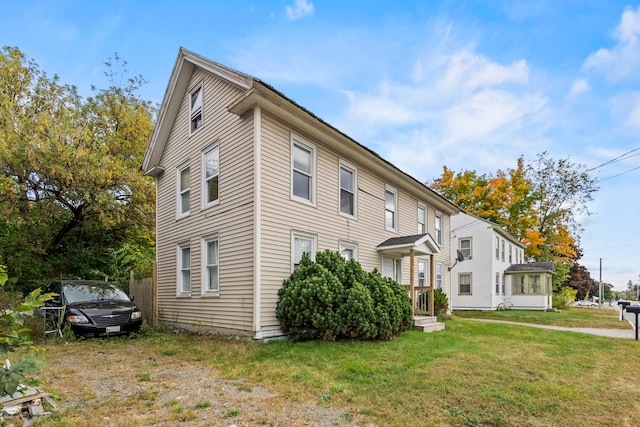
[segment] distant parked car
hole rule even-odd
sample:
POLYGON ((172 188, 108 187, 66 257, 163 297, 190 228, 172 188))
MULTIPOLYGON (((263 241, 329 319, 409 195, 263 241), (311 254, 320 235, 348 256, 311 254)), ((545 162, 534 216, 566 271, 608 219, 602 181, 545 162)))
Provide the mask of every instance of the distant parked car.
POLYGON ((59 308, 63 318, 61 322, 63 326, 67 323, 77 337, 90 337, 108 335, 120 335, 139 331, 143 322, 142 315, 139 309, 131 300, 127 294, 111 282, 80 280, 64 280, 50 283, 45 288, 45 292, 51 292, 59 295, 46 302, 45 307, 52 308, 59 308))
POLYGON ((591 307, 595 308, 599 307, 598 303, 586 300, 579 300, 575 302, 574 303, 573 305, 577 307, 591 307))

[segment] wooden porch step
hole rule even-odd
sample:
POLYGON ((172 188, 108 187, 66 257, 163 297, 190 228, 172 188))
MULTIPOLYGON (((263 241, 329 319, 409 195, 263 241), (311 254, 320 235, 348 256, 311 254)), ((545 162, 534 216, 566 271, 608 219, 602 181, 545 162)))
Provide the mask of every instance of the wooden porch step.
POLYGON ((433 316, 414 316, 414 329, 420 329, 425 332, 431 332, 440 331, 445 329, 445 324, 437 322, 437 317, 433 316))

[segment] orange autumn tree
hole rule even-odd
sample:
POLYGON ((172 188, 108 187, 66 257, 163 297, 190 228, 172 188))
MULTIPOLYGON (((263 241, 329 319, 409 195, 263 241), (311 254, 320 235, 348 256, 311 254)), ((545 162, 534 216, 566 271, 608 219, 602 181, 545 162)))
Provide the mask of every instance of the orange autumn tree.
POLYGON ((569 276, 569 271, 574 262, 579 259, 579 236, 581 229, 575 215, 590 214, 587 205, 592 199, 592 193, 596 191, 595 180, 589 176, 583 165, 577 165, 566 159, 555 160, 542 152, 535 162, 527 165, 522 157, 517 159, 516 167, 506 171, 498 170, 495 175, 479 174, 475 171, 463 171, 456 173, 444 166, 442 175, 431 183, 432 188, 470 213, 498 224, 525 244, 525 256, 532 261, 553 261, 556 265, 557 273, 554 279, 554 284, 562 284, 569 276))

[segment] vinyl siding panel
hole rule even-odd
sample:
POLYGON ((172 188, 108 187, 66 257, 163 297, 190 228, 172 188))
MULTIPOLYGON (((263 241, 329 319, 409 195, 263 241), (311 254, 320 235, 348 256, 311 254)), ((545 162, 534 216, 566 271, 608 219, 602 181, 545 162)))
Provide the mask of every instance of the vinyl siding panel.
MULTIPOLYGON (((261 165, 262 171, 261 194, 262 198, 261 251, 261 287, 262 291, 261 322, 263 330, 277 329, 279 325, 275 316, 278 289, 291 272, 291 250, 292 232, 296 231, 316 235, 318 252, 327 249, 337 251, 341 240, 358 244, 358 259, 365 270, 381 269, 381 259, 376 247, 388 238, 417 234, 417 208, 419 199, 428 209, 428 233, 435 234, 435 210, 429 206, 429 195, 415 195, 408 191, 401 180, 392 174, 381 177, 368 170, 360 159, 344 157, 320 141, 307 137, 276 118, 263 111, 262 120, 262 152, 261 165), (313 206, 291 199, 291 137, 293 133, 316 146, 316 202, 313 206), (346 161, 357 168, 357 218, 353 219, 339 214, 339 170, 340 160, 346 161), (398 190, 398 233, 385 230, 385 187, 387 183, 398 190)), ((450 296, 451 282, 448 267, 450 258, 448 237, 450 224, 448 215, 442 214, 443 247, 435 257, 436 261, 444 264, 444 289, 450 296)), ((409 257, 403 260, 403 283, 409 285, 409 257)), ((417 266, 414 279, 417 286, 417 266)))
POLYGON ((251 118, 238 117, 225 109, 241 93, 239 89, 195 67, 188 89, 203 82, 203 127, 189 136, 188 92, 184 94, 183 101, 175 119, 161 161, 165 171, 157 179, 157 248, 158 270, 158 312, 160 321, 181 324, 198 324, 204 327, 252 331, 253 325, 253 164, 253 122, 251 118), (216 233, 219 240, 219 273, 220 291, 218 297, 202 296, 202 238, 216 233), (219 143, 219 204, 208 208, 202 206, 202 152, 215 143, 219 143), (189 241, 191 246, 191 297, 177 296, 177 244, 189 241), (177 219, 177 168, 188 161, 190 165, 190 216, 177 219))

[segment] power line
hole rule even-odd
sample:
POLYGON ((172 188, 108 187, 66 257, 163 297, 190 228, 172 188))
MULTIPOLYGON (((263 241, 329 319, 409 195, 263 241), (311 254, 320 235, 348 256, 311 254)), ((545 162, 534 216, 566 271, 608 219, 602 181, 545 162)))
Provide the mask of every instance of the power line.
POLYGON ((630 157, 634 157, 635 156, 640 155, 640 153, 632 155, 630 155, 630 154, 640 150, 640 146, 636 148, 631 150, 613 159, 607 161, 597 166, 587 170, 587 172, 591 172, 592 171, 613 163, 624 160, 630 157))
POLYGON ((597 181, 598 183, 609 180, 614 178, 628 173, 636 170, 640 169, 640 166, 639 166, 618 174, 605 178, 601 179, 597 181))

